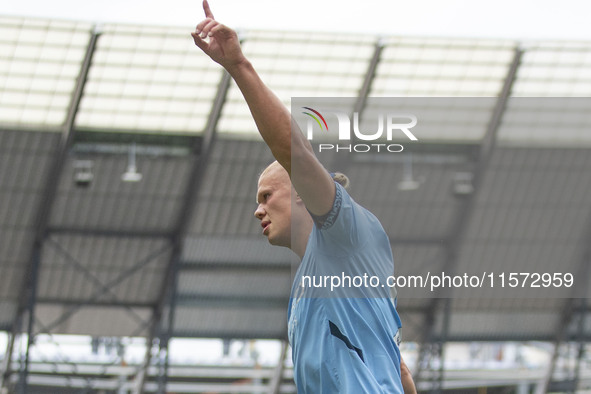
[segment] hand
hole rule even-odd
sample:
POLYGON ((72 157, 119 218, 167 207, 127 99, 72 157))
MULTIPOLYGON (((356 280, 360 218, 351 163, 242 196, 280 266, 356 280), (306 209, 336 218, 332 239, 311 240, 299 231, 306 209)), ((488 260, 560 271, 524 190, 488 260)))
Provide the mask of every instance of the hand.
POLYGON ((402 387, 403 385, 404 394, 416 394, 417 392, 416 387, 409 368, 408 368, 401 356, 400 360, 402 387))
POLYGON ((196 45, 215 61, 228 70, 238 65, 246 60, 241 50, 239 40, 235 31, 215 20, 208 3, 207 0, 203 0, 203 7, 206 18, 197 25, 195 31, 191 33, 196 45))

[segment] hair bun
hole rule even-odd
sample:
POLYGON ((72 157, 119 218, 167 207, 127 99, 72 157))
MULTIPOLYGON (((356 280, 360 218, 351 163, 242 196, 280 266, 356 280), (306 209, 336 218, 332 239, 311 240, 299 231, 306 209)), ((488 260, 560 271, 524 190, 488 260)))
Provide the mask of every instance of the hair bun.
POLYGON ((344 174, 339 172, 334 172, 336 173, 331 173, 331 175, 334 181, 338 183, 346 189, 348 189, 350 184, 350 181, 348 177, 344 174))

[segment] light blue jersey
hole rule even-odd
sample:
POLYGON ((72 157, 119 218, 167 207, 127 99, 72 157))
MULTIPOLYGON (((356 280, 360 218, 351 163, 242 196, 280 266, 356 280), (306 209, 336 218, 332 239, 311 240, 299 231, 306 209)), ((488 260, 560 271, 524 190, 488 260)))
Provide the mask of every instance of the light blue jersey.
POLYGON ((293 352, 294 378, 299 393, 321 394, 333 393, 358 394, 403 393, 400 374, 400 355, 397 341, 399 336, 400 320, 386 283, 386 278, 394 273, 393 260, 389 240, 383 228, 375 216, 355 202, 340 184, 336 184, 336 195, 332 210, 324 217, 315 219, 316 223, 310 235, 304 257, 294 279, 288 313, 288 333, 293 352), (364 278, 375 277, 371 285, 356 286, 364 278), (333 288, 337 277, 341 278, 341 286, 333 288), (326 282, 326 277, 335 277, 332 282, 326 282), (349 286, 346 278, 352 279, 349 286))

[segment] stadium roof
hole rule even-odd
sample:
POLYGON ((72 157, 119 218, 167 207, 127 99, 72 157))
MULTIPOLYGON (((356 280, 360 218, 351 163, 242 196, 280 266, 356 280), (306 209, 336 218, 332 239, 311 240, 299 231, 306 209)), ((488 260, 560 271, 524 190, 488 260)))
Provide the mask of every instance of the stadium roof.
MULTIPOLYGON (((223 71, 194 47, 191 38, 184 29, 106 24, 99 29, 86 23, 1 17, 0 30, 0 328, 14 330, 27 310, 35 311, 34 331, 102 336, 154 335, 237 338, 284 338, 293 257, 290 252, 267 245, 253 217, 257 173, 273 159, 257 133, 238 89, 223 71), (121 178, 129 164, 129 154, 136 158, 141 182, 124 182, 121 178)), ((425 131, 411 155, 356 162, 345 169, 353 184, 351 194, 380 218, 391 240, 399 276, 432 272, 511 272, 516 265, 533 273, 570 272, 581 282, 589 279, 591 224, 591 43, 540 42, 523 45, 514 41, 357 36, 250 31, 243 34, 245 52, 273 91, 289 106, 292 97, 353 97, 360 106, 369 97, 429 98, 437 110, 457 115, 425 131), (468 111, 442 105, 449 98, 468 98, 477 105, 468 111), (399 186, 410 167, 420 186, 411 192, 399 186)), ((554 340, 558 338, 591 338, 587 288, 580 300, 566 297, 547 298, 544 289, 530 297, 407 297, 400 288, 398 305, 405 327, 404 340, 554 340)), ((342 164, 336 154, 326 156, 327 168, 342 164)))

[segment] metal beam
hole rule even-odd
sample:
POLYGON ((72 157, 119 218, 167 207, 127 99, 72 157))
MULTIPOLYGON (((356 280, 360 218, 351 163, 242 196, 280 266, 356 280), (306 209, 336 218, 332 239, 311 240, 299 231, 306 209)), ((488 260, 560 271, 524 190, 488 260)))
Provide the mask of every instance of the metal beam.
POLYGON ((468 224, 474 212, 480 187, 483 182, 489 163, 493 151, 496 146, 497 135, 504 112, 506 108, 521 60, 523 53, 523 49, 517 48, 514 51, 514 56, 511 64, 501 92, 498 98, 484 136, 481 143, 479 152, 473 172, 472 183, 473 181, 474 192, 465 198, 464 206, 458 210, 458 214, 451 230, 452 235, 447 245, 446 255, 444 263, 444 268, 446 272, 453 272, 457 260, 457 256, 460 249, 466 233, 468 224))
POLYGON ((51 226, 46 229, 48 233, 60 235, 59 234, 85 236, 95 236, 117 238, 170 238, 170 231, 130 230, 125 230, 103 229, 97 228, 75 227, 71 227, 51 226))
POLYGON ((142 364, 135 378, 132 393, 137 394, 142 394, 144 390, 145 382, 147 379, 148 370, 151 359, 151 354, 153 350, 154 342, 146 342, 146 353, 142 364))
POLYGON ((285 340, 286 334, 286 330, 283 326, 281 329, 264 332, 260 331, 256 332, 248 331, 241 331, 238 329, 227 330, 222 332, 218 329, 204 330, 175 330, 175 338, 205 338, 233 340, 237 338, 244 340, 250 339, 257 340, 264 338, 268 340, 285 340))
MULTIPOLYGON (((86 306, 97 307, 130 308, 134 308, 139 309, 143 308, 147 309, 151 309, 154 307, 154 303, 146 302, 138 302, 116 301, 110 301, 96 300, 94 301, 85 301, 82 303, 86 306)), ((65 306, 78 306, 81 304, 80 300, 70 299, 55 298, 37 298, 36 305, 52 305, 59 304, 65 306)))
POLYGON ((288 343, 286 340, 283 340, 281 344, 281 350, 277 365, 275 369, 272 377, 269 384, 269 389, 268 394, 279 394, 282 380, 283 376, 283 372, 285 368, 285 359, 287 355, 288 343))
MULTIPOLYGON (((23 314, 28 310, 28 333, 26 344, 25 364, 28 364, 28 354, 30 345, 33 339, 31 336, 34 318, 34 311, 38 272, 41 262, 40 258, 44 241, 46 236, 52 208, 61 176, 67 157, 68 150, 72 143, 74 133, 73 128, 96 46, 100 33, 95 28, 91 33, 84 58, 71 99, 67 114, 53 160, 48 172, 43 197, 36 216, 35 229, 35 235, 32 247, 19 297, 19 305, 17 309, 11 335, 15 336, 20 329, 23 314)), ((26 392, 26 385, 28 366, 21 369, 20 392, 26 392)), ((7 371, 6 375, 11 375, 7 371)))
POLYGON ((1 381, 0 382, 0 392, 3 392, 8 386, 10 378, 10 374, 12 361, 12 355, 15 341, 15 337, 12 333, 8 333, 9 337, 7 343, 7 345, 2 364, 2 374, 0 377, 1 381))
POLYGON ((156 386, 157 384, 157 392, 164 394, 166 393, 166 384, 168 373, 169 351, 169 346, 168 342, 164 344, 161 340, 159 344, 158 361, 157 359, 158 372, 156 386))
POLYGON ((238 271, 243 272, 254 272, 252 271, 261 272, 284 272, 290 275, 292 266, 286 263, 269 263, 247 262, 241 263, 237 260, 236 262, 226 263, 214 263, 216 262, 209 263, 205 262, 201 263, 190 263, 184 262, 179 264, 179 268, 186 272, 199 272, 203 271, 224 272, 234 272, 238 271))
POLYGON ((248 309, 266 309, 275 308, 283 311, 287 309, 289 301, 289 296, 287 293, 284 297, 278 296, 264 296, 224 295, 198 294, 177 296, 176 301, 177 306, 187 305, 211 308, 217 308, 221 309, 228 308, 245 308, 244 305, 248 305, 248 309))
MULTIPOLYGON (((540 334, 541 335, 506 335, 492 336, 488 333, 481 333, 474 335, 451 335, 447 337, 447 342, 552 342, 553 338, 552 336, 540 334)), ((261 333, 253 333, 236 330, 230 332, 226 331, 221 337, 219 331, 211 330, 177 330, 174 337, 181 338, 193 338, 197 337, 204 338, 219 338, 234 339, 238 338, 245 339, 261 339, 261 333)), ((264 338, 281 340, 285 339, 285 331, 281 331, 268 337, 264 338)), ((591 333, 587 333, 580 339, 584 342, 591 342, 591 333)), ((433 340, 434 343, 440 343, 440 338, 435 336, 433 340)))
POLYGON ((38 277, 41 255, 41 248, 34 248, 33 255, 32 276, 30 279, 30 292, 28 295, 28 313, 26 345, 24 361, 21 365, 20 375, 17 390, 18 393, 22 394, 26 394, 27 390, 27 380, 29 368, 30 347, 34 339, 33 332, 35 319, 34 316, 38 277))
POLYGON ((170 245, 166 245, 150 254, 146 257, 122 273, 118 277, 107 283, 97 291, 90 295, 89 299, 74 305, 48 325, 44 328, 48 332, 55 328, 67 320, 81 308, 81 307, 98 299, 110 291, 110 289, 119 284, 139 270, 143 268, 164 253, 170 251, 170 245))
MULTIPOLYGON (((581 363, 585 354, 585 344, 587 340, 585 339, 586 325, 586 318, 588 313, 589 301, 585 294, 579 294, 580 291, 584 291, 587 286, 583 286, 575 291, 578 302, 573 302, 573 311, 578 314, 578 320, 576 336, 575 340, 577 344, 577 351, 575 364, 573 374, 573 393, 577 390, 579 385, 581 369, 581 363)), ((587 230, 583 235, 581 244, 584 245, 584 252, 581 261, 577 277, 588 278, 591 273, 591 247, 589 243, 591 239, 591 215, 587 223, 587 230)))
POLYGON ((391 245, 400 246, 416 245, 419 246, 445 246, 449 242, 447 238, 431 237, 390 237, 389 240, 391 245))
POLYGON ((384 47, 383 39, 379 38, 374 45, 374 51, 371 58, 370 63, 366 72, 364 80, 358 94, 358 99, 355 104, 353 111, 356 112, 361 113, 364 109, 376 75, 377 70, 381 57, 384 47))
MULTIPOLYGON (((66 262, 82 273, 86 278, 101 290, 105 294, 110 294, 116 302, 118 298, 117 294, 112 289, 112 287, 107 286, 85 267, 79 262, 58 243, 50 238, 48 238, 46 244, 52 245, 56 251, 64 257, 66 262)), ((132 317, 141 324, 146 323, 143 317, 139 316, 136 311, 127 305, 122 306, 127 310, 132 317)))
MULTIPOLYGON (((179 266, 182 256, 182 245, 195 209, 198 192, 205 174, 206 168, 216 139, 217 125, 230 85, 231 77, 224 69, 217 93, 203 135, 203 139, 199 147, 194 147, 194 162, 187 183, 184 199, 171 236, 172 254, 166 272, 162 287, 159 294, 158 301, 153 313, 153 322, 147 342, 147 346, 151 346, 155 338, 159 336, 167 350, 169 338, 172 334, 173 314, 178 277, 179 266), (161 332, 161 325, 163 313, 167 303, 169 307, 169 320, 165 332, 161 332)), ((147 368, 150 364, 151 352, 146 352, 143 371, 137 376, 134 394, 142 394, 147 376, 147 368)), ((163 385, 166 386, 167 365, 162 378, 163 385)), ((168 350, 165 357, 168 359, 168 350)))
MULTIPOLYGON (((473 173, 472 181, 474 189, 473 193, 465 197, 464 206, 460 208, 450 231, 452 235, 447 244, 443 264, 443 271, 454 273, 459 252, 469 223, 475 209, 478 194, 490 160, 496 144, 498 130, 513 86, 523 53, 522 49, 518 47, 514 49, 514 55, 501 91, 498 97, 485 133, 481 143, 473 173)), ((422 336, 417 367, 416 379, 418 384, 421 377, 421 367, 424 363, 422 358, 427 356, 425 343, 432 342, 434 335, 434 318, 437 311, 442 309, 440 305, 443 303, 443 311, 446 315, 450 313, 452 299, 449 294, 436 294, 426 312, 426 321, 432 323, 426 325, 422 336)), ((445 341, 449 335, 449 329, 451 316, 444 316, 442 332, 440 341, 445 341)), ((443 374, 444 370, 440 369, 439 386, 433 390, 438 393, 444 379, 443 374)), ((442 351, 439 356, 444 356, 442 351)), ((441 360, 442 366, 444 360, 441 360)))
MULTIPOLYGON (((554 339, 554 350, 543 382, 538 385, 537 393, 540 394, 548 391, 552 384, 552 380, 559 355, 560 347, 568 338, 568 329, 577 314, 580 318, 577 334, 575 339, 580 343, 579 354, 584 350, 584 346, 582 346, 584 334, 584 319, 586 312, 587 306, 585 294, 578 294, 586 289, 584 285, 582 287, 573 289, 572 298, 566 299, 564 307, 557 320, 557 324, 556 335, 554 339)), ((582 236, 581 243, 583 250, 581 259, 578 271, 575 276, 577 278, 588 278, 591 273, 591 246, 588 245, 591 238, 591 215, 587 221, 586 229, 582 236)), ((575 371, 576 380, 578 380, 578 371, 575 371)))
MULTIPOLYGON (((554 373, 560 350, 560 346, 562 345, 562 338, 557 338, 554 343, 554 347, 551 359, 547 367, 545 375, 540 383, 536 387, 535 394, 542 394, 547 393, 552 381, 552 377, 554 373)), ((570 321, 570 315, 566 318, 570 321)), ((562 317, 566 314, 561 314, 562 317)), ((566 312, 567 315, 570 311, 566 312)))
POLYGON ((76 117, 83 94, 97 43, 101 33, 95 27, 91 34, 84 59, 71 100, 67 115, 62 130, 62 134, 58 144, 57 151, 48 178, 45 188, 44 198, 37 217, 36 242, 43 241, 46 235, 53 203, 65 163, 67 159, 67 154, 74 137, 74 126, 76 117))
MULTIPOLYGON (((384 47, 382 39, 378 39, 374 45, 374 51, 371 58, 363 81, 358 93, 357 98, 353 107, 353 113, 357 113, 361 114, 366 105, 369 93, 370 93, 371 89, 381 57, 384 47)), ((335 170, 346 172, 347 167, 351 161, 347 159, 350 155, 339 155, 335 163, 335 170)), ((354 133, 352 133, 352 144, 359 140, 354 133)), ((351 123, 351 128, 354 126, 351 123)))
MULTIPOLYGON (((584 338, 586 318, 586 313, 581 312, 579 316, 578 328, 577 349, 577 359, 575 364, 574 377, 573 375, 574 387, 575 391, 577 390, 579 385, 581 372, 582 361, 585 356, 585 342, 584 338)), ((585 298, 581 298, 580 301, 584 306, 589 301, 585 298)))
MULTIPOLYGON (((555 336, 548 334, 539 334, 531 335, 533 334, 509 335, 492 335, 486 332, 470 335, 450 335, 446 338, 448 342, 546 342, 550 343, 555 340, 555 336)), ((580 338, 566 338, 570 340, 576 340, 580 339, 584 342, 591 342, 591 333, 587 333, 580 338)), ((439 342, 441 338, 436 336, 433 338, 434 342, 439 342)))
POLYGON ((62 131, 62 126, 58 125, 53 126, 51 125, 45 125, 41 126, 35 125, 25 125, 16 123, 12 124, 4 122, 0 125, 0 132, 21 132, 19 131, 28 132, 46 133, 48 132, 57 133, 62 131))

